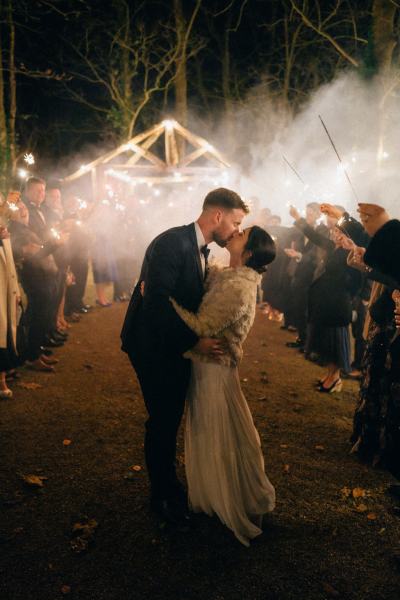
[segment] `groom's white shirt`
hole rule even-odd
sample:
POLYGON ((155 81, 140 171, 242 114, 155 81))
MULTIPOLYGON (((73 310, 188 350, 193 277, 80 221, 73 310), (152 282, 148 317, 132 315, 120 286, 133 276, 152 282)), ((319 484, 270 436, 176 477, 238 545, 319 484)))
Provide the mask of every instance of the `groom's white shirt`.
POLYGON ((205 245, 206 245, 205 239, 200 227, 198 223, 196 221, 194 224, 199 254, 202 267, 203 275, 204 277, 205 271, 205 258, 202 252, 201 251, 201 247, 205 245))

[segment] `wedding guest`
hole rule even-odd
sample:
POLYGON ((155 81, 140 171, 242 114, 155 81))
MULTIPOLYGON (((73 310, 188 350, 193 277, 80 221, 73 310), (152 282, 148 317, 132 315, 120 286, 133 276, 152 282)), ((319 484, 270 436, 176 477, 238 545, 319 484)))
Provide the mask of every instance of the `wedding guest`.
POLYGON ((16 368, 19 364, 16 347, 17 314, 17 310, 20 299, 20 295, 11 245, 8 231, 0 216, 0 399, 4 399, 11 398, 13 394, 6 381, 6 373, 16 368))
POLYGON ((352 450, 369 463, 386 467, 398 480, 400 476, 400 337, 396 330, 394 297, 400 288, 400 221, 390 218, 384 202, 377 204, 359 203, 359 212, 361 221, 371 239, 366 251, 358 247, 353 250, 353 255, 349 257, 350 264, 366 270, 369 276, 375 279, 372 290, 366 327, 366 348, 364 357, 359 398, 355 412, 352 439, 352 450))
POLYGON ((334 228, 338 219, 333 219, 327 224, 331 226, 330 238, 320 234, 307 224, 306 220, 302 219, 298 211, 293 206, 289 212, 295 220, 295 225, 315 244, 324 250, 326 255, 317 268, 309 290, 308 303, 308 317, 309 329, 307 343, 307 349, 309 353, 315 352, 326 366, 326 374, 319 382, 318 390, 322 393, 332 393, 340 391, 342 387, 340 371, 350 372, 350 345, 349 328, 352 318, 352 300, 360 286, 361 278, 359 273, 347 266, 347 257, 348 251, 343 249, 338 242, 338 231, 334 228))
MULTIPOLYGON (((291 258, 295 260, 296 266, 292 279, 289 295, 294 324, 297 330, 298 335, 295 341, 286 343, 287 347, 297 348, 303 352, 306 343, 307 329, 307 316, 308 294, 314 275, 317 266, 318 256, 318 246, 311 241, 307 236, 302 235, 297 242, 297 248, 285 248, 285 253, 291 258)), ((328 231, 325 225, 316 223, 321 216, 319 203, 311 202, 306 207, 305 222, 319 233, 326 236, 328 231)))

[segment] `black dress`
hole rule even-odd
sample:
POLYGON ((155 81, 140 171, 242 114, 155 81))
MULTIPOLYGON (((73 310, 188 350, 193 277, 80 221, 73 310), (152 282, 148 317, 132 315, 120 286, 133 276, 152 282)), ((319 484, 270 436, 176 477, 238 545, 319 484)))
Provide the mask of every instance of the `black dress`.
POLYGON ((400 474, 400 337, 394 338, 396 330, 393 316, 394 304, 391 298, 391 289, 386 287, 379 299, 370 309, 372 319, 370 324, 363 363, 360 393, 354 416, 353 429, 351 440, 353 446, 352 451, 358 454, 365 461, 387 468, 395 477, 399 478, 400 474))

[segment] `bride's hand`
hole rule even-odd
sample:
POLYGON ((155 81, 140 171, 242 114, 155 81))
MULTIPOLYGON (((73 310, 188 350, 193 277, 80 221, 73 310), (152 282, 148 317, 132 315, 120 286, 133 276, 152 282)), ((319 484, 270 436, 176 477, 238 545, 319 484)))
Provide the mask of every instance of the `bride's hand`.
POLYGON ((200 338, 196 345, 191 349, 199 354, 205 355, 215 359, 220 357, 225 354, 226 348, 226 344, 224 340, 212 338, 200 338))

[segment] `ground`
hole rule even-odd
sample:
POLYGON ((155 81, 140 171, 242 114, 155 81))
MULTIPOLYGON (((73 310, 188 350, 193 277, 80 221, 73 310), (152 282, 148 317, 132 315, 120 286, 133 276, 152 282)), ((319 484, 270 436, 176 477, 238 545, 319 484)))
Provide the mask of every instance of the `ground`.
MULTIPOLYGON (((0 600, 55 600, 62 597, 83 600, 290 600, 314 600, 334 598, 353 600, 396 600, 400 597, 399 548, 400 519, 385 489, 392 480, 389 474, 363 465, 348 451, 357 384, 346 380, 341 394, 320 396, 313 385, 322 368, 306 361, 297 351, 285 348, 285 342, 294 338, 260 313, 246 345, 241 372, 242 383, 262 439, 267 472, 277 491, 277 509, 266 519, 264 533, 246 549, 215 519, 198 515, 191 532, 174 532, 159 527, 148 507, 148 487, 143 457, 143 434, 145 414, 137 381, 125 355, 120 352, 118 336, 126 305, 115 305, 108 309, 95 309, 71 329, 69 342, 57 354, 61 360, 56 375, 22 372, 22 382, 13 386, 14 398, 0 403, 0 600), (29 475, 43 476, 42 487, 27 486, 22 477, 29 475), (42 385, 34 390, 20 386, 31 382, 42 385)), ((180 439, 180 460, 183 464, 183 451, 180 439)))

